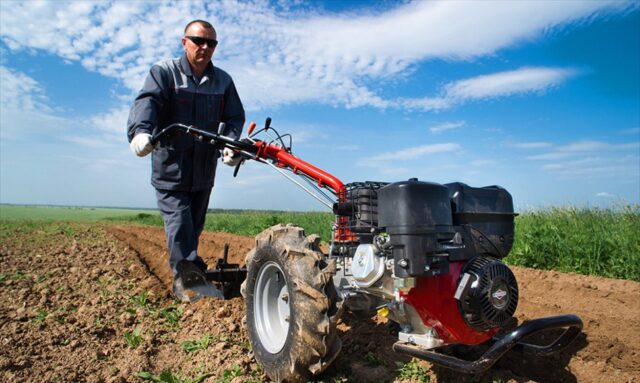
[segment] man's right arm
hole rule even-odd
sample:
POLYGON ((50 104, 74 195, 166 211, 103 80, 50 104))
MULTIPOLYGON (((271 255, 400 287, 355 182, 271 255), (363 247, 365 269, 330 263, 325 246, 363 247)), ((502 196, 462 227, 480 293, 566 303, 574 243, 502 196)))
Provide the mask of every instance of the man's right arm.
POLYGON ((166 69, 159 65, 154 65, 151 69, 145 81, 143 86, 135 100, 130 112, 127 125, 127 131, 128 141, 131 142, 135 135, 142 133, 152 134, 153 130, 157 125, 159 116, 169 97, 170 81, 170 77, 166 69))

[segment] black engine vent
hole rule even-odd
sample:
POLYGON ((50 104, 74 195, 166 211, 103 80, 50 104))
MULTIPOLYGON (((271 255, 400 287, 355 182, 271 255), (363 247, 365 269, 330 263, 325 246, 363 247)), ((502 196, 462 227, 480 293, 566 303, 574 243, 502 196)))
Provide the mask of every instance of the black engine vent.
POLYGON ((486 256, 477 256, 466 264, 461 275, 455 297, 458 301, 458 307, 464 319, 469 326, 479 331, 484 331, 496 327, 503 327, 513 315, 516 309, 518 301, 518 288, 516 278, 510 269, 500 261, 494 258, 486 256))

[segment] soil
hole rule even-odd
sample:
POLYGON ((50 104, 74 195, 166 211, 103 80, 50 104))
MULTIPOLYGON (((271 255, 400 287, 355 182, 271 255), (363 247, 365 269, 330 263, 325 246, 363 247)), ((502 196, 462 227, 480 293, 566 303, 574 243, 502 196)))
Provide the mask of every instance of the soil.
MULTIPOLYGON (((242 325, 244 303, 240 297, 224 301, 205 299, 189 304, 178 303, 170 294, 171 274, 168 268, 164 232, 159 228, 131 225, 49 224, 28 226, 0 232, 0 382, 141 382, 145 372, 158 377, 164 371, 187 382, 200 377, 206 382, 258 382, 267 380, 252 357, 248 340, 242 325), (185 351, 200 340, 200 349, 185 351)), ((534 358, 515 352, 509 353, 485 373, 475 376, 461 374, 420 361, 414 365, 425 368, 412 379, 402 380, 398 367, 411 361, 410 357, 394 353, 390 347, 397 339, 383 318, 357 318, 347 312, 338 327, 343 343, 343 350, 334 363, 318 380, 328 382, 391 382, 395 381, 468 382, 613 382, 640 382, 640 283, 628 281, 513 267, 520 289, 520 301, 517 311, 517 321, 567 313, 578 314, 584 322, 583 333, 566 350, 554 356, 534 358)), ((253 238, 223 233, 204 233, 201 238, 199 254, 212 266, 221 255, 224 244, 229 243, 229 262, 242 264, 245 254, 254 244, 253 238)))

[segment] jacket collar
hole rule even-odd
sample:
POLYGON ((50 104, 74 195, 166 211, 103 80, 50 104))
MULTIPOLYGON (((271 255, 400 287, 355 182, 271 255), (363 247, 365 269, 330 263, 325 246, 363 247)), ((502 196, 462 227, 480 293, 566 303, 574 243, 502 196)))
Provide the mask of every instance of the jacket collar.
MULTIPOLYGON (((184 53, 180 59, 180 65, 182 69, 183 73, 184 73, 188 76, 189 76, 193 77, 194 75, 191 68, 186 55, 184 53)), ((211 61, 210 61, 207 67, 203 73, 203 76, 208 76, 206 77, 212 78, 214 74, 214 67, 211 61)))

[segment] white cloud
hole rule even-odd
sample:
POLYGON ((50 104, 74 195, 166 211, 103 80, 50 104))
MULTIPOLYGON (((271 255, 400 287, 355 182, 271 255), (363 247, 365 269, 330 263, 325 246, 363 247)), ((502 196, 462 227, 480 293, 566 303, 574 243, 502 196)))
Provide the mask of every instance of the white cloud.
POLYGON ((86 122, 65 117, 50 101, 40 83, 23 73, 0 65, 0 122, 2 126, 1 133, 3 139, 22 140, 30 139, 35 136, 47 139, 60 139, 83 146, 92 148, 103 147, 122 146, 125 139, 125 131, 129 108, 124 106, 112 109, 107 112, 88 117, 86 122))
POLYGON ((56 108, 52 105, 41 84, 31 77, 23 73, 0 65, 0 139, 5 140, 11 140, 26 141, 36 139, 52 139, 71 125, 72 121, 56 115, 56 108))
POLYGON ((69 135, 61 137, 63 140, 72 143, 85 147, 93 149, 104 149, 118 147, 123 147, 124 143, 122 142, 118 145, 112 141, 105 140, 99 137, 73 136, 69 135))
POLYGON ((433 154, 461 151, 462 147, 456 143, 442 143, 440 144, 431 144, 406 148, 395 151, 386 152, 373 156, 360 159, 355 163, 359 166, 378 166, 383 162, 395 162, 412 160, 433 154))
POLYGON ((582 140, 560 145, 555 145, 545 142, 532 142, 512 143, 508 145, 517 148, 534 150, 539 149, 544 151, 538 154, 528 155, 526 159, 538 162, 542 162, 541 169, 563 179, 576 180, 610 179, 623 180, 640 180, 640 170, 638 166, 640 162, 640 142, 613 143, 591 140, 582 140))
POLYGON ((596 194, 597 197, 612 198, 616 197, 615 195, 607 192, 600 192, 596 194))
POLYGON ((640 134, 640 127, 636 127, 636 128, 625 129, 620 131, 621 134, 626 135, 636 135, 640 134))
POLYGON ((220 42, 214 61, 233 75, 248 110, 265 109, 293 103, 317 102, 348 107, 370 106, 381 108, 396 106, 438 110, 467 101, 544 91, 565 81, 572 73, 572 69, 544 68, 528 68, 459 81, 447 85, 442 96, 402 100, 384 100, 371 84, 384 80, 410 76, 412 65, 429 59, 466 60, 487 55, 538 37, 565 25, 634 6, 632 2, 610 1, 490 2, 419 1, 399 5, 386 12, 355 14, 321 14, 315 11, 281 8, 264 1, 222 1, 214 4, 196 0, 156 2, 129 1, 103 2, 49 1, 31 2, 0 2, 3 21, 0 37, 11 50, 38 49, 81 63, 88 69, 120 80, 132 93, 138 90, 152 63, 180 54, 179 40, 185 23, 192 17, 209 19, 216 25, 220 42))
POLYGON ((630 178, 636 180, 640 179, 640 174, 637 165, 640 161, 640 157, 636 156, 626 156, 621 158, 603 157, 594 157, 581 160, 568 161, 561 163, 546 165, 543 169, 568 179, 587 179, 601 178, 626 179, 630 178))
POLYGON ((533 93, 542 93, 551 88, 558 86, 571 77, 578 74, 577 70, 570 68, 525 67, 515 70, 477 76, 472 78, 456 81, 445 85, 441 91, 441 95, 436 97, 429 97, 418 99, 399 99, 398 104, 403 107, 411 109, 438 110, 445 109, 468 102, 473 101, 533 93))
POLYGON ((465 80, 458 81, 445 87, 445 98, 454 101, 462 102, 463 101, 500 97, 533 92, 542 92, 549 88, 560 84, 578 72, 574 69, 558 68, 538 68, 522 68, 515 70, 480 76, 465 80))
POLYGON ((453 122, 445 122, 438 124, 435 125, 429 128, 430 132, 436 134, 436 133, 440 133, 444 131, 451 130, 463 127, 465 125, 465 121, 457 121, 453 122))
POLYGON ((20 111, 24 113, 35 112, 51 112, 48 99, 43 88, 37 81, 25 74, 11 69, 4 66, 0 66, 0 108, 3 110, 11 110, 20 111))
POLYGON ((518 143, 513 143, 509 145, 513 147, 520 149, 534 149, 547 148, 553 146, 551 143, 545 142, 522 142, 518 143))
POLYGON ((105 113, 93 116, 89 121, 88 127, 96 129, 103 132, 115 134, 124 135, 124 128, 126 125, 129 113, 129 107, 121 107, 112 109, 105 113))
POLYGON ((557 146, 552 151, 545 153, 536 155, 528 156, 527 159, 532 160, 552 160, 568 158, 578 156, 584 156, 585 154, 601 152, 618 152, 630 150, 640 150, 640 142, 635 142, 620 144, 612 144, 600 141, 577 141, 561 146, 557 146))
POLYGON ((496 165, 497 163, 497 161, 489 159, 480 159, 478 160, 472 160, 470 164, 474 166, 479 166, 477 167, 483 166, 496 165))

